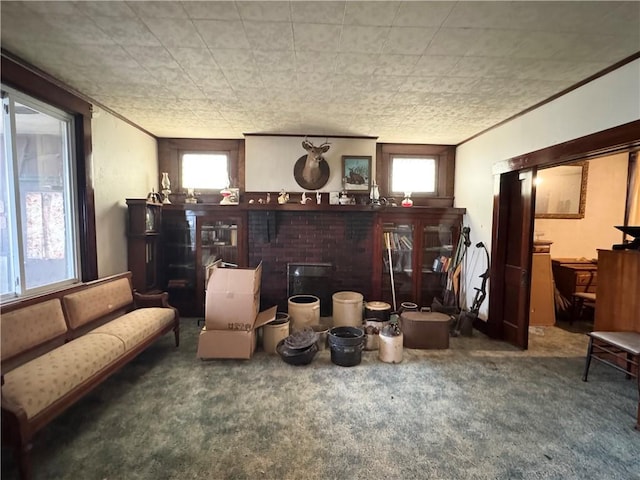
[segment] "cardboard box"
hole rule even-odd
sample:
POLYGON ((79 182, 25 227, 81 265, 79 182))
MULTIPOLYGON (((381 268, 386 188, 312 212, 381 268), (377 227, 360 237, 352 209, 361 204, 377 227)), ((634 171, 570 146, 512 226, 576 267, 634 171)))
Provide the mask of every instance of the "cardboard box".
POLYGON ((250 330, 209 329, 205 326, 200 333, 197 352, 197 357, 203 359, 250 359, 255 351, 257 340, 257 329, 276 318, 277 305, 269 309, 259 313, 250 324, 250 330))
POLYGON ((260 287, 262 268, 262 262, 255 269, 249 268, 225 268, 217 265, 211 269, 207 285, 205 304, 205 325, 208 330, 236 330, 250 331, 259 311, 260 303, 260 287))

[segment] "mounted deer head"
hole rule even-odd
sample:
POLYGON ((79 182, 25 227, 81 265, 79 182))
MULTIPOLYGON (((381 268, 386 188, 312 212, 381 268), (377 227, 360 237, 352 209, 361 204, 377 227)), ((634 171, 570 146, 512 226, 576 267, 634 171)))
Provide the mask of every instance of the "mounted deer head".
POLYGON ((328 151, 330 147, 330 143, 326 142, 317 147, 305 138, 302 143, 302 146, 308 153, 302 174, 304 180, 309 183, 313 183, 317 181, 321 174, 319 166, 320 162, 325 159, 321 156, 328 151))

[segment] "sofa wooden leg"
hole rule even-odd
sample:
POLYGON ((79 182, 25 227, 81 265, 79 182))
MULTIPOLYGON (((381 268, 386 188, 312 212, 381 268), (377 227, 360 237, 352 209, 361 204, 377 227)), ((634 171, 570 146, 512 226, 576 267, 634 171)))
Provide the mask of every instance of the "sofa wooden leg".
POLYGON ((30 453, 32 448, 32 443, 30 442, 25 445, 19 447, 14 450, 14 456, 18 467, 20 478, 22 480, 30 480, 32 476, 31 467, 30 457, 30 453))
POLYGON ((177 347, 179 347, 180 339, 180 334, 179 336, 180 330, 179 332, 179 327, 175 327, 174 329, 175 345, 177 347))

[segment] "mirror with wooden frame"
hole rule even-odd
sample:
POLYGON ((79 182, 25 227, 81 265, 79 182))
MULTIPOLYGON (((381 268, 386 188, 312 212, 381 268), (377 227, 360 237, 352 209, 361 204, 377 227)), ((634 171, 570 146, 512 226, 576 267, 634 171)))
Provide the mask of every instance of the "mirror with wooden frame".
POLYGON ((587 188, 588 168, 588 162, 582 161, 574 163, 547 168, 538 170, 536 178, 536 189, 535 218, 579 219, 584 218, 587 188))

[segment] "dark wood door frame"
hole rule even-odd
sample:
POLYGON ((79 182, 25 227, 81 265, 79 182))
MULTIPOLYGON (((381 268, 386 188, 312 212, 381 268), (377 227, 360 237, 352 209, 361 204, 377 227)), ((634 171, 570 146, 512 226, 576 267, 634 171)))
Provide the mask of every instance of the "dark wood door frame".
MULTIPOLYGON (((632 122, 522 155, 493 164, 494 186, 491 281, 489 295, 489 314, 486 322, 476 321, 474 326, 491 337, 500 339, 504 339, 503 319, 505 314, 504 275, 507 248, 505 232, 509 225, 501 224, 500 208, 505 199, 500 199, 500 179, 503 174, 534 168, 534 174, 537 167, 557 165, 579 160, 587 160, 619 153, 636 151, 640 149, 640 119, 632 122)), ((520 255, 532 253, 519 251, 520 255)), ((534 205, 532 201, 530 207, 533 211, 534 205)))

